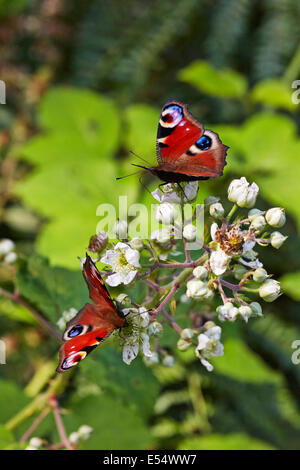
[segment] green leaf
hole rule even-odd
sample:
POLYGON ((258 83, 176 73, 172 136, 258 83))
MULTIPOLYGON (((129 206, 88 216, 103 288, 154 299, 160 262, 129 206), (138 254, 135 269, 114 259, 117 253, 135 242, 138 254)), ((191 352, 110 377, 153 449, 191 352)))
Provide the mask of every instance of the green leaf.
POLYGON ((63 311, 73 307, 79 310, 88 299, 88 291, 81 272, 59 267, 51 267, 48 260, 38 255, 34 255, 29 260, 22 263, 16 279, 16 283, 19 290, 20 294, 32 304, 36 306, 40 312, 47 316, 50 321, 56 322, 61 315, 63 311))
POLYGON ((142 416, 148 416, 153 412, 153 408, 158 395, 159 388, 159 384, 151 369, 144 364, 140 357, 136 358, 128 367, 122 360, 122 352, 111 347, 98 348, 88 361, 83 361, 81 370, 86 376, 90 380, 96 383, 100 387, 125 403, 129 408, 137 411, 142 416))
POLYGON ((281 277, 280 280, 281 287, 283 291, 296 301, 300 301, 300 292, 299 288, 300 282, 300 271, 289 273, 288 273, 281 277))
POLYGON ((296 111, 297 107, 292 101, 292 89, 284 82, 280 80, 276 79, 268 79, 257 83, 251 91, 251 97, 253 101, 259 103, 271 106, 278 108, 282 108, 291 111, 296 111))
POLYGON ((4 315, 14 320, 30 324, 36 324, 36 320, 35 319, 30 312, 22 306, 19 305, 15 303, 8 299, 2 298, 0 298, 0 307, 1 315, 4 315))
POLYGON ((203 61, 195 61, 179 72, 178 76, 180 80, 188 83, 194 86, 204 93, 213 96, 227 98, 240 98, 247 92, 247 81, 241 74, 229 68, 221 69, 215 69, 209 62, 203 61))
POLYGON ((207 436, 191 438, 185 440, 179 445, 178 449, 181 450, 274 450, 275 448, 268 444, 262 441, 253 438, 245 434, 240 433, 238 434, 231 434, 227 435, 221 434, 212 434, 207 436))
POLYGON ((4 404, 0 408, 0 423, 4 424, 25 406, 30 401, 28 397, 20 390, 16 384, 8 380, 0 379, 0 388, 1 404, 4 404))
POLYGON ((14 441, 14 437, 11 432, 4 427, 5 426, 0 425, 0 449, 5 449, 8 445, 13 443, 14 441))
POLYGON ((81 425, 86 424, 93 428, 93 432, 91 436, 88 440, 83 442, 79 448, 97 450, 136 450, 148 448, 153 442, 153 438, 149 430, 138 413, 124 405, 115 397, 104 393, 97 396, 90 396, 79 399, 72 399, 68 406, 71 412, 64 417, 64 421, 69 434, 78 429, 81 425))
POLYGON ((211 361, 214 366, 215 371, 239 380, 255 383, 271 382, 276 383, 280 382, 280 375, 268 368, 261 358, 249 349, 242 339, 234 338, 229 338, 224 341, 224 356, 213 358, 211 361))
POLYGON ((77 257, 84 254, 91 235, 95 234, 98 221, 96 215, 97 206, 102 203, 111 203, 118 209, 118 195, 123 194, 128 195, 128 204, 134 200, 139 179, 123 180, 116 182, 115 177, 120 175, 120 165, 112 156, 117 151, 120 126, 118 114, 112 102, 93 92, 71 88, 57 88, 49 91, 41 102, 38 114, 38 120, 43 132, 26 143, 21 150, 22 157, 35 167, 33 171, 17 185, 17 193, 29 207, 49 220, 37 241, 38 252, 47 256, 54 264, 72 267, 77 266, 77 257))

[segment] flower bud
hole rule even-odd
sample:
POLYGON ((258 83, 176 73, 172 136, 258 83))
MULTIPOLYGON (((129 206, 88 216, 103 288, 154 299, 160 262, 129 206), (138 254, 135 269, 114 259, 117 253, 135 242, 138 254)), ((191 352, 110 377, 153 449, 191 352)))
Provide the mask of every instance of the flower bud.
POLYGON ((231 321, 235 321, 236 318, 238 314, 238 310, 236 307, 235 308, 231 302, 226 302, 225 304, 217 307, 216 312, 218 313, 218 317, 220 321, 224 321, 226 320, 231 321))
POLYGON ((256 215, 252 220, 251 225, 250 223, 250 228, 255 229, 253 230, 259 231, 263 230, 266 224, 266 223, 265 219, 263 215, 256 215))
POLYGON ((268 277, 268 275, 267 271, 263 268, 257 268, 253 273, 253 280, 256 282, 261 283, 265 281, 268 277))
POLYGON ((278 228, 282 227, 285 223, 286 221, 285 212, 283 208, 282 208, 277 207, 269 209, 266 213, 266 220, 269 225, 278 228))
POLYGON ((147 364, 149 366, 159 363, 159 356, 157 352, 155 351, 153 351, 151 356, 144 356, 143 359, 146 365, 147 364))
POLYGON ((32 437, 29 442, 29 445, 34 448, 39 449, 43 444, 43 440, 38 437, 32 437))
POLYGON ((129 296, 125 293, 122 293, 118 295, 116 299, 115 299, 118 304, 120 304, 122 308, 129 308, 131 305, 131 300, 129 296))
POLYGON ((105 249, 108 243, 108 236, 106 232, 99 232, 98 234, 91 237, 89 242, 88 251, 96 253, 99 253, 105 249))
POLYGON ((155 240, 158 243, 163 245, 169 242, 171 237, 171 231, 167 228, 163 228, 159 230, 155 230, 151 235, 151 239, 155 240))
POLYGON ((184 226, 183 232, 183 236, 186 240, 190 241, 194 241, 196 239, 197 231, 197 227, 192 224, 188 224, 184 226))
POLYGON ((271 302, 277 299, 280 295, 280 285, 278 281, 272 279, 268 279, 264 281, 264 283, 260 286, 259 291, 259 293, 260 297, 264 299, 267 302, 271 302))
POLYGON ((128 225, 126 221, 124 220, 117 220, 114 225, 113 228, 113 232, 114 236, 118 239, 123 239, 127 238, 128 225))
POLYGON ((249 185, 245 177, 241 177, 238 181, 238 179, 233 180, 229 186, 228 191, 228 199, 232 202, 236 203, 238 206, 243 207, 251 208, 255 205, 256 199, 259 189, 255 182, 249 185))
POLYGON ((152 335, 157 337, 158 336, 162 333, 163 329, 162 325, 161 323, 157 321, 152 321, 154 322, 151 322, 148 328, 148 333, 151 337, 152 335))
POLYGON ((233 268, 233 272, 235 279, 240 280, 244 277, 243 276, 247 273, 247 268, 244 266, 240 264, 235 264, 233 268))
POLYGON ((264 212, 256 208, 251 209, 248 213, 248 217, 251 222, 252 222, 252 220, 256 217, 260 215, 263 215, 264 213, 264 212))
POLYGON ((224 209, 221 203, 217 202, 218 203, 211 204, 209 208, 210 215, 213 217, 221 219, 223 217, 224 213, 224 209))
POLYGON ((206 295, 205 293, 204 297, 206 300, 211 300, 214 296, 214 292, 211 288, 207 288, 206 295))
POLYGON ((78 432, 72 432, 69 436, 69 440, 71 444, 75 445, 79 444, 80 440, 80 436, 79 436, 78 432))
POLYGON ((187 288, 186 295, 191 298, 199 298, 203 297, 206 293, 207 292, 206 283, 197 279, 193 279, 187 282, 187 288))
POLYGON ((174 357, 170 355, 167 355, 163 358, 162 363, 163 365, 167 367, 173 367, 174 365, 174 357))
POLYGON ((196 266, 198 267, 194 268, 193 273, 194 277, 202 281, 207 279, 208 275, 208 270, 203 266, 196 266))
POLYGON ((251 316, 252 314, 252 310, 250 306, 245 306, 243 305, 239 307, 238 311, 241 316, 242 316, 246 323, 248 320, 251 316))
POLYGON ((172 224, 176 216, 176 213, 174 205, 170 203, 166 202, 161 204, 156 207, 156 220, 160 223, 167 225, 168 225, 172 224))
POLYGON ((17 254, 15 252, 11 252, 7 254, 4 258, 4 262, 9 264, 13 264, 17 259, 17 254))
POLYGON ((85 440, 87 440, 91 435, 93 431, 93 428, 87 425, 82 425, 78 430, 79 438, 85 440))
POLYGON ((2 256, 6 255, 10 252, 15 248, 15 245, 13 241, 9 239, 2 239, 0 242, 0 256, 2 256))
POLYGON ((190 341, 187 341, 181 338, 177 341, 177 348, 181 351, 185 351, 190 347, 191 343, 190 341))
POLYGON ((271 232, 270 238, 271 244, 274 248, 279 249, 288 237, 281 234, 280 232, 276 231, 272 233, 271 232))
POLYGON ((250 305, 251 311, 252 309, 252 314, 255 316, 262 316, 262 310, 261 305, 257 302, 251 302, 250 305))
POLYGON ((143 241, 141 238, 135 237, 129 243, 130 247, 133 249, 137 250, 141 250, 143 247, 144 246, 143 241))
POLYGON ((180 336, 183 340, 190 340, 192 339, 194 335, 194 331, 190 328, 186 328, 182 330, 180 336))

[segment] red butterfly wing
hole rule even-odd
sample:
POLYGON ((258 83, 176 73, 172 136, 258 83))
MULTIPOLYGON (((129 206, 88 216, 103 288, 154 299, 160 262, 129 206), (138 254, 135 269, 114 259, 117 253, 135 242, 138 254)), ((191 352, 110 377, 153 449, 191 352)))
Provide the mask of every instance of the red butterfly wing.
POLYGON ((82 360, 96 347, 116 329, 125 326, 126 322, 125 318, 119 314, 106 288, 99 272, 89 256, 87 256, 83 269, 83 274, 88 286, 90 295, 94 304, 86 304, 78 313, 67 325, 63 336, 64 342, 59 351, 59 364, 57 368, 57 372, 65 372, 82 360))
POLYGON ((163 107, 160 118, 158 127, 156 148, 157 152, 158 166, 150 169, 150 170, 165 181, 187 181, 195 179, 206 179, 210 177, 216 177, 221 175, 225 164, 227 146, 223 145, 217 134, 210 130, 205 130, 203 126, 188 112, 187 106, 177 101, 170 101, 163 107))

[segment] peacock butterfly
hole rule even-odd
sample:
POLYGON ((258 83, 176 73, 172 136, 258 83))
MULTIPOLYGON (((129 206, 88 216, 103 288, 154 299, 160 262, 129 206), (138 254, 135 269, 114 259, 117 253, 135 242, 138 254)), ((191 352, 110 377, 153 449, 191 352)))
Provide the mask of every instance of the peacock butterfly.
POLYGON ((83 274, 89 290, 89 295, 93 303, 87 303, 67 325, 63 337, 64 342, 59 351, 59 364, 57 368, 57 372, 65 372, 77 364, 82 360, 116 329, 126 326, 126 320, 111 298, 98 270, 88 254, 83 267, 83 274))
POLYGON ((158 165, 153 167, 145 167, 138 165, 134 165, 146 169, 166 183, 199 180, 204 180, 221 176, 226 162, 226 154, 228 147, 222 143, 217 133, 204 128, 188 111, 188 106, 176 100, 168 102, 163 106, 160 117, 158 127, 156 143, 156 150, 158 165))

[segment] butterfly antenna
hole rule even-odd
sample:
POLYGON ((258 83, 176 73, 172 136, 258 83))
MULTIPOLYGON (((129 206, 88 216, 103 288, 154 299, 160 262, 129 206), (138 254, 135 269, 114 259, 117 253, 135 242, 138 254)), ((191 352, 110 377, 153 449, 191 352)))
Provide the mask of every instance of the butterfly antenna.
POLYGON ((129 152, 141 160, 145 163, 149 165, 150 165, 150 163, 139 155, 134 152, 135 151, 130 150, 129 152))
POLYGON ((151 195, 151 191, 149 191, 148 187, 142 182, 142 178, 143 176, 142 174, 139 178, 139 181, 142 187, 151 195))
POLYGON ((141 172, 140 171, 136 171, 136 172, 120 177, 116 177, 116 180, 120 180, 126 178, 137 174, 141 172))

